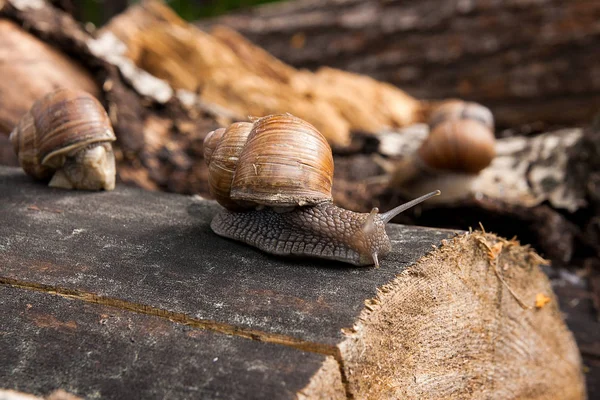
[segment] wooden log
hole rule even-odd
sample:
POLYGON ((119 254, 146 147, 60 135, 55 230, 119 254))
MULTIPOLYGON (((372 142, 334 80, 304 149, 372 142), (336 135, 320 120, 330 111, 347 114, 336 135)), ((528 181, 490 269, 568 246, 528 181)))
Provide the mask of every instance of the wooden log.
MULTIPOLYGON (((0 231, 0 284, 65 297, 90 308, 110 306, 118 313, 134 313, 196 328, 211 333, 244 338, 307 353, 334 357, 347 395, 356 398, 400 398, 446 397, 475 398, 542 398, 550 396, 577 400, 585 397, 580 358, 574 339, 564 324, 550 283, 538 266, 546 262, 526 246, 490 234, 390 225, 388 231, 395 249, 377 268, 358 268, 335 262, 274 257, 237 242, 221 238, 210 232, 209 223, 219 206, 212 201, 118 186, 114 192, 88 193, 52 189, 32 181, 16 168, 1 167, 0 172, 0 192, 4 194, 0 231)), ((306 374, 303 385, 319 381, 322 364, 315 362, 310 380, 306 374)), ((164 341, 179 341, 175 332, 164 341)), ((315 398, 322 393, 318 390, 307 398, 315 398)))
MULTIPOLYGON (((336 365, 332 357, 211 332, 156 316, 145 315, 100 304, 69 300, 69 296, 58 296, 39 291, 1 286, 0 293, 2 315, 9 316, 3 323, 4 334, 0 337, 0 344, 4 350, 0 370, 1 386, 44 396, 55 390, 68 388, 69 392, 82 397, 123 398, 226 398, 236 399, 293 398, 304 390, 311 378, 330 362, 336 365)), ((333 376, 324 376, 323 384, 335 385, 334 398, 345 398, 338 369, 332 369, 333 376)), ((326 385, 318 390, 327 390, 326 385)))
POLYGON ((100 31, 99 35, 114 35, 127 45, 127 55, 140 67, 154 75, 166 80, 174 87, 198 92, 203 100, 231 108, 240 115, 264 115, 289 112, 308 121, 320 130, 333 146, 344 148, 351 144, 351 132, 359 130, 373 132, 387 128, 403 126, 423 120, 431 105, 409 96, 401 90, 367 77, 331 69, 323 69, 316 74, 306 71, 299 71, 283 63, 232 30, 220 27, 208 34, 181 20, 163 1, 145 0, 115 18, 100 31))
POLYGON ((463 1, 459 0, 445 1, 355 0, 339 1, 294 0, 233 13, 213 20, 199 21, 198 25, 209 31, 212 24, 225 25, 238 31, 276 57, 298 68, 316 69, 324 65, 366 75, 393 84, 419 99, 435 99, 457 97, 481 102, 492 109, 500 126, 511 127, 537 122, 575 126, 587 122, 600 107, 600 84, 595 66, 600 63, 600 29, 596 22, 600 16, 600 3, 587 0, 562 1, 558 0, 463 1))
POLYGON ((4 77, 0 81, 1 106, 0 111, 0 134, 9 134, 21 117, 32 105, 34 101, 51 91, 59 87, 64 87, 86 91, 99 98, 100 91, 90 72, 85 69, 79 64, 51 46, 42 42, 15 23, 5 19, 0 19, 0 76, 4 77))

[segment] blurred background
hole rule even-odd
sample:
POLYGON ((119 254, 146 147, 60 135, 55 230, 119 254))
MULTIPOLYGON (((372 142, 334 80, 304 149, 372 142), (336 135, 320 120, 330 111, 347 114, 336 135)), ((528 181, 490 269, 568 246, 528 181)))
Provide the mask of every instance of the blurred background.
MULTIPOLYGON (((229 11, 241 9, 259 4, 275 2, 280 0, 171 0, 166 2, 179 16, 188 21, 209 17, 216 17, 229 11)), ((124 10, 130 5, 141 2, 138 0, 54 0, 54 4, 66 10, 83 22, 90 22, 97 26, 101 26, 113 16, 124 10)))

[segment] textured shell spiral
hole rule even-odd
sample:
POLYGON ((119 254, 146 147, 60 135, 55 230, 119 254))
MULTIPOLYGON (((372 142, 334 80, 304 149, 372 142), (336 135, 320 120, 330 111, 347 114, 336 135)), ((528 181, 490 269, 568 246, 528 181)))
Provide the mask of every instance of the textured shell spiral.
POLYGON ((23 169, 31 175, 39 179, 49 178, 54 170, 61 167, 66 156, 72 155, 81 149, 93 143, 110 142, 116 140, 109 118, 104 109, 97 99, 87 92, 62 88, 48 94, 36 101, 31 108, 23 117, 10 135, 10 139, 23 169))
POLYGON ((211 193, 220 204, 231 210, 254 208, 258 206, 286 207, 311 205, 332 201, 331 189, 333 182, 334 163, 331 149, 327 141, 321 133, 309 123, 290 114, 278 114, 260 118, 250 122, 239 122, 210 132, 204 140, 204 155, 209 168, 209 186, 211 193))

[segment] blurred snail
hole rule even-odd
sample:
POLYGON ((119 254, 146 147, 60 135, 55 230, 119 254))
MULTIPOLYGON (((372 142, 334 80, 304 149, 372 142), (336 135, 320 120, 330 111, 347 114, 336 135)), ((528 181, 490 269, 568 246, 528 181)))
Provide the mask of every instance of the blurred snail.
POLYGON ((115 161, 111 142, 116 140, 109 118, 99 101, 87 92, 67 89, 58 89, 37 100, 30 109, 21 119, 10 135, 10 139, 21 166, 27 174, 38 180, 49 181, 49 186, 71 189, 112 190, 115 186, 115 161))
POLYGON ((495 157, 495 148, 494 123, 493 116, 490 110, 480 104, 460 101, 449 101, 438 107, 431 115, 429 120, 430 132, 428 136, 415 153, 400 162, 394 170, 391 184, 395 186, 405 185, 415 178, 426 179, 433 175, 448 174, 462 175, 467 177, 474 176, 489 165, 495 157))
POLYGON ((383 257, 391 251, 391 243, 385 231, 385 224, 401 212, 439 193, 433 192, 381 214, 376 207, 369 213, 357 213, 334 206, 331 191, 334 167, 331 148, 324 137, 310 123, 289 114, 267 116, 248 122, 239 122, 211 132, 204 139, 205 157, 209 170, 209 185, 211 193, 220 204, 226 208, 215 216, 211 223, 212 230, 218 235, 244 242, 272 254, 310 256, 341 261, 357 265, 379 265, 378 257, 383 257))

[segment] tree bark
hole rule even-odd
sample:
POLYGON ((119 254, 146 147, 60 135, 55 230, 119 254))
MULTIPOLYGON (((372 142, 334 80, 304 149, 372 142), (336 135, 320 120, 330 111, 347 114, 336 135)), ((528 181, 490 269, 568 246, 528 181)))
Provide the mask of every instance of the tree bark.
POLYGON ((411 1, 355 0, 338 1, 295 0, 231 14, 214 20, 197 22, 199 26, 208 29, 214 24, 223 24, 236 30, 278 58, 298 68, 317 69, 323 65, 363 74, 394 84, 419 99, 438 99, 455 97, 481 102, 492 109, 501 128, 538 123, 578 126, 587 122, 600 107, 600 80, 596 66, 600 63, 600 28, 597 23, 600 16, 600 3, 592 0, 554 0, 466 1, 415 0, 411 1))

